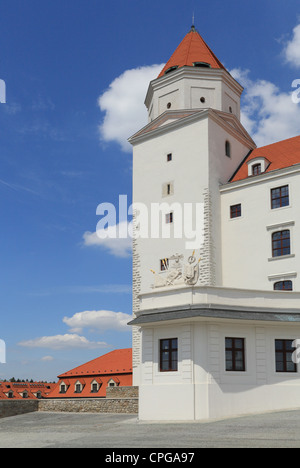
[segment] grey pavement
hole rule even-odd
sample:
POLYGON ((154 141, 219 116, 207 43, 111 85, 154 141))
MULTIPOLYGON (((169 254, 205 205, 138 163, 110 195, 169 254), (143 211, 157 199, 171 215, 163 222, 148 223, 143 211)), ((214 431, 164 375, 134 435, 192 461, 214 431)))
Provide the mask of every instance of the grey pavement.
POLYGON ((40 412, 0 419, 0 448, 104 448, 117 450, 121 448, 167 448, 171 449, 182 448, 289 448, 300 448, 300 410, 271 413, 203 423, 198 422, 186 423, 151 423, 139 422, 135 416, 127 415, 77 413, 48 413, 40 412))

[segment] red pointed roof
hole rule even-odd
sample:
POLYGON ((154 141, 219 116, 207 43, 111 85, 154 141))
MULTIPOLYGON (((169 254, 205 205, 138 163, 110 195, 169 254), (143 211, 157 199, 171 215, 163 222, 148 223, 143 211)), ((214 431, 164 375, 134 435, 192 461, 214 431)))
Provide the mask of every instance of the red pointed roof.
POLYGON ((204 63, 209 64, 211 68, 216 69, 225 69, 225 68, 193 26, 190 31, 185 37, 173 54, 161 72, 158 78, 162 77, 166 71, 173 67, 180 68, 186 66, 194 66, 194 62, 200 62, 204 63))
POLYGON ((244 161, 230 181, 233 182, 248 178, 248 163, 255 158, 262 157, 266 158, 270 163, 265 172, 268 172, 293 166, 296 164, 300 164, 300 136, 288 139, 253 150, 244 161))
POLYGON ((58 377, 60 378, 75 377, 79 378, 85 376, 101 375, 110 374, 115 374, 132 373, 132 349, 125 349, 115 350, 111 352, 86 363, 76 368, 62 374, 58 377))

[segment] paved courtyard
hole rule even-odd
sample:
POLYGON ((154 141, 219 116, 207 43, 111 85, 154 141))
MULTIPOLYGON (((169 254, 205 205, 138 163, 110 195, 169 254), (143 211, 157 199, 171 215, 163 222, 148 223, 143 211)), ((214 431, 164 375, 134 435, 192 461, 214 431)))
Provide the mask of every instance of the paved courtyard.
POLYGON ((265 447, 295 447, 300 448, 300 411, 289 411, 262 415, 258 415, 206 423, 148 423, 138 422, 135 416, 121 415, 95 414, 51 413, 32 413, 0 420, 0 448, 105 448, 109 449, 128 448, 178 448, 265 447))

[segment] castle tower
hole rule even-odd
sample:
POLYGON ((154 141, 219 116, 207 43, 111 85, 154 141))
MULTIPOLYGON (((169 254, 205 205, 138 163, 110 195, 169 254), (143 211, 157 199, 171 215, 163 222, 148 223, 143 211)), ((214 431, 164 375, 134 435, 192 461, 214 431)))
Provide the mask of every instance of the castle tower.
MULTIPOLYGON (((229 73, 204 41, 193 26, 169 60, 157 78, 150 83, 145 102, 149 115, 149 124, 129 139, 133 147, 133 202, 147 207, 149 218, 147 238, 134 239, 133 264, 133 312, 135 316, 141 309, 140 294, 153 294, 152 300, 155 307, 156 294, 164 289, 154 287, 167 281, 166 289, 178 285, 182 291, 172 296, 172 304, 177 305, 186 285, 181 277, 172 281, 167 280, 169 270, 176 267, 176 253, 180 256, 179 265, 186 263, 193 252, 200 271, 198 285, 222 285, 220 225, 220 205, 219 184, 227 181, 255 144, 240 123, 240 97, 243 89, 229 73), (156 231, 156 221, 149 214, 160 207, 160 217, 159 236, 156 231), (197 229, 197 239, 189 243, 192 231, 197 229), (170 237, 164 238, 161 231, 170 228, 170 237)), ((140 332, 134 327, 133 336, 133 352, 134 384, 140 383, 139 368, 141 356, 140 332)), ((137 225, 142 224, 138 218, 137 225)))
POLYGON ((197 109, 203 109, 210 108, 233 114, 240 120, 240 99, 243 89, 231 76, 193 26, 190 31, 185 37, 173 54, 159 75, 157 79, 150 83, 145 103, 147 108, 150 122, 168 110, 197 109))
POLYGON ((202 420, 268 410, 300 407, 300 366, 292 361, 293 342, 300 334, 300 298, 298 277, 300 249, 298 228, 300 221, 298 204, 300 181, 300 137, 258 149, 240 121, 240 100, 242 89, 217 58, 193 26, 157 78, 150 83, 145 103, 149 114, 149 123, 129 139, 133 147, 133 200, 134 204, 133 285, 133 362, 134 385, 139 385, 139 419, 144 420, 202 420))

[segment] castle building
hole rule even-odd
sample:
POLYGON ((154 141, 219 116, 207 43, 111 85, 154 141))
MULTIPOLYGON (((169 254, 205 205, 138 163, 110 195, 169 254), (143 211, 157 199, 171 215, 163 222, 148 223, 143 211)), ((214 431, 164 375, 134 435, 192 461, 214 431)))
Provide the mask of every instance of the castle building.
POLYGON ((59 380, 47 398, 54 399, 93 398, 106 398, 107 387, 115 387, 132 386, 132 348, 115 350, 77 367, 58 376, 59 380))
POLYGON ((144 420, 206 420, 265 411, 300 407, 300 368, 297 363, 294 340, 300 338, 300 204, 300 136, 263 147, 259 149, 240 121, 240 101, 243 89, 224 67, 193 26, 157 78, 150 83, 145 102, 149 117, 148 124, 129 139, 133 147, 133 199, 134 207, 133 276, 133 378, 133 384, 139 386, 140 401, 139 419, 144 420), (150 223, 145 222, 145 213, 151 213, 150 223))

